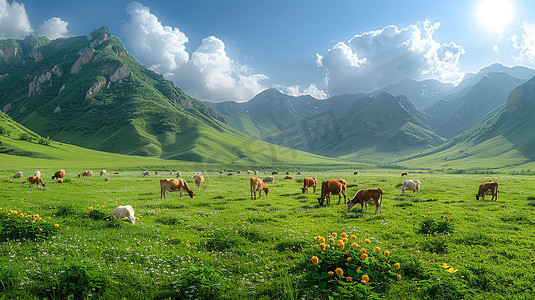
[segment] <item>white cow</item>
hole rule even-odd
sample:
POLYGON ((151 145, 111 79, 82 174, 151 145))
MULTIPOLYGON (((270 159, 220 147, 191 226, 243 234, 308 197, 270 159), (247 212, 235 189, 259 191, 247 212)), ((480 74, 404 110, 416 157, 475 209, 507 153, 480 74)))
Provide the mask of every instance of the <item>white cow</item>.
POLYGON ((135 225, 135 221, 140 219, 134 217, 134 210, 131 205, 127 205, 123 206, 120 206, 115 209, 114 213, 114 217, 119 220, 124 220, 130 222, 135 225))
POLYGON ((416 180, 405 180, 403 183, 402 194, 405 195, 405 191, 408 190, 414 191, 413 192, 414 195, 414 192, 417 192, 417 196, 419 196, 419 192, 421 184, 420 181, 416 180))
POLYGON ((23 172, 21 171, 19 171, 15 173, 13 177, 14 178, 23 178, 23 172))

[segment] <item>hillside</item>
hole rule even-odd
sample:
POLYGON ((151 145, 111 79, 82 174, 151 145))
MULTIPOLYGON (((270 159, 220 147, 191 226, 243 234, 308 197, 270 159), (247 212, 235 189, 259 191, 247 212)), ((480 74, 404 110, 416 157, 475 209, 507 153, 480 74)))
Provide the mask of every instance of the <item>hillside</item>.
POLYGON ((216 112, 197 99, 189 97, 162 76, 147 69, 128 54, 119 40, 111 35, 107 28, 102 27, 85 36, 49 40, 30 36, 23 40, 0 40, 2 62, 0 70, 0 108, 15 120, 40 135, 59 141, 107 152, 193 161, 210 161, 219 160, 223 162, 249 161, 262 162, 293 162, 296 155, 311 163, 322 162, 324 158, 293 150, 292 156, 276 153, 290 153, 290 150, 258 141, 225 125, 216 112), (245 145, 254 144, 263 150, 253 149, 261 153, 237 151, 245 145))
POLYGON ((397 162, 402 165, 409 165, 428 168, 459 168, 467 169, 510 168, 527 164, 535 160, 535 137, 533 133, 535 129, 535 120, 533 116, 535 112, 535 77, 514 89, 510 94, 504 107, 498 112, 488 117, 470 129, 450 140, 444 145, 397 162))

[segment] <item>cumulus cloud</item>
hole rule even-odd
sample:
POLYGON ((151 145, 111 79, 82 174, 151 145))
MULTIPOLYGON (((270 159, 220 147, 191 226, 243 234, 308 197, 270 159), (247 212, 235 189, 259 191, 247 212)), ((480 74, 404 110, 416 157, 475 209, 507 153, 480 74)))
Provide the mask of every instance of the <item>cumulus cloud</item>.
POLYGON ((510 40, 512 41, 515 52, 513 55, 513 59, 518 63, 519 62, 535 63, 535 25, 530 23, 524 22, 521 27, 523 31, 520 36, 518 35, 513 35, 510 40))
POLYGON ((126 6, 126 11, 130 15, 130 19, 122 28, 125 39, 126 46, 139 61, 149 66, 152 70, 162 74, 187 93, 199 99, 215 101, 233 100, 238 101, 247 101, 266 88, 261 83, 269 78, 263 74, 251 74, 249 68, 234 61, 227 56, 224 42, 213 36, 205 38, 197 49, 190 55, 187 51, 185 45, 188 41, 188 37, 177 28, 163 25, 155 15, 151 14, 150 9, 137 2, 132 2, 126 6))
POLYGON ((33 32, 24 4, 13 1, 9 4, 6 0, 0 0, 0 38, 23 38, 27 35, 33 32))
POLYGON ((369 92, 400 81, 407 78, 418 80, 433 78, 445 82, 458 82, 463 77, 459 70, 459 58, 465 52, 461 46, 454 43, 440 43, 434 40, 433 33, 439 28, 440 22, 433 23, 426 21, 400 29, 392 25, 379 30, 356 35, 346 43, 340 42, 329 49, 325 55, 317 54, 317 65, 325 72, 325 81, 330 94, 369 92))
POLYGON ((68 22, 64 21, 60 18, 56 17, 54 17, 50 19, 45 21, 39 28, 38 34, 43 35, 49 38, 50 39, 54 39, 62 37, 64 37, 67 35, 68 29, 67 31, 68 22))
POLYGON ((301 92, 301 87, 298 85, 287 87, 281 87, 283 93, 284 93, 288 95, 298 97, 298 96, 309 95, 317 99, 326 99, 328 96, 326 92, 317 88, 314 84, 312 84, 307 88, 306 88, 302 91, 301 92))

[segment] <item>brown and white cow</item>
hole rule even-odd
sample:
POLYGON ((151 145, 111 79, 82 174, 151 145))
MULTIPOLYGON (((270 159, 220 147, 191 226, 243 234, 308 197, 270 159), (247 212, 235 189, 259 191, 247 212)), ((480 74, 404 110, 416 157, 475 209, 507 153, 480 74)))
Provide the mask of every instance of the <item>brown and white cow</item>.
POLYGON ((327 205, 330 205, 330 195, 339 195, 339 200, 338 204, 340 204, 342 194, 344 197, 344 203, 346 203, 346 185, 344 179, 332 179, 330 180, 326 180, 322 182, 322 186, 321 195, 318 199, 320 207, 326 199, 327 205))
POLYGON ((54 175, 53 175, 51 179, 57 178, 55 179, 61 179, 59 178, 63 179, 65 175, 65 170, 61 169, 63 170, 60 170, 56 171, 54 175))
POLYGON ((348 211, 350 211, 352 207, 356 204, 361 203, 361 208, 362 210, 365 204, 367 212, 368 208, 368 204, 376 205, 376 213, 382 213, 382 199, 383 191, 379 188, 372 189, 362 189, 358 191, 353 198, 348 203, 348 211))
POLYGON ((266 186, 262 180, 262 179, 256 177, 252 177, 250 180, 250 186, 251 194, 251 198, 255 200, 257 199, 256 194, 257 190, 259 193, 259 199, 261 196, 263 190, 267 196, 269 192, 269 188, 267 187, 266 186))
POLYGON ((313 187, 313 191, 314 195, 316 191, 317 180, 315 177, 306 177, 308 178, 304 178, 303 184, 303 188, 301 188, 304 195, 305 192, 308 193, 308 190, 306 190, 310 187, 313 187))
POLYGON ((36 184, 38 187, 40 183, 43 187, 45 187, 45 183, 43 181, 41 177, 37 176, 29 176, 29 178, 27 179, 29 182, 29 186, 33 185, 31 184, 36 184))
POLYGON ((189 188, 185 180, 183 179, 161 179, 160 181, 161 193, 161 198, 167 199, 166 198, 165 194, 167 190, 168 191, 173 192, 180 191, 180 198, 182 199, 184 189, 189 194, 190 198, 194 198, 194 191, 189 188))
POLYGON ((289 175, 287 175, 283 178, 286 179, 294 179, 294 177, 289 175))
POLYGON ((484 200, 485 195, 492 195, 491 201, 493 200, 497 200, 498 194, 498 183, 496 182, 486 182, 481 184, 480 183, 478 192, 476 195, 476 200, 479 200, 479 197, 482 197, 483 202, 484 200))
POLYGON ((93 172, 91 171, 84 170, 84 171, 78 174, 78 177, 92 176, 93 172))

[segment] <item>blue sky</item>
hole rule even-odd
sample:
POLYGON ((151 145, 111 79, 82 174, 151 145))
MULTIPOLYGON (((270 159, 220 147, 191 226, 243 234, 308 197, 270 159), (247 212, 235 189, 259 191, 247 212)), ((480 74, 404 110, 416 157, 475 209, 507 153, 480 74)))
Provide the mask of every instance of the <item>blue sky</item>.
POLYGON ((474 72, 497 61, 507 66, 522 65, 535 68, 535 2, 514 0, 440 1, 315 1, 261 1, 243 0, 237 1, 199 0, 177 1, 48 1, 0 0, 0 38, 21 38, 30 33, 55 37, 83 35, 101 26, 107 26, 113 34, 121 39, 129 52, 146 66, 164 75, 187 93, 203 100, 220 101, 228 100, 245 101, 264 89, 273 87, 292 95, 310 94, 318 98, 344 93, 368 92, 405 78, 420 80, 430 78, 457 83, 465 72, 474 72))

